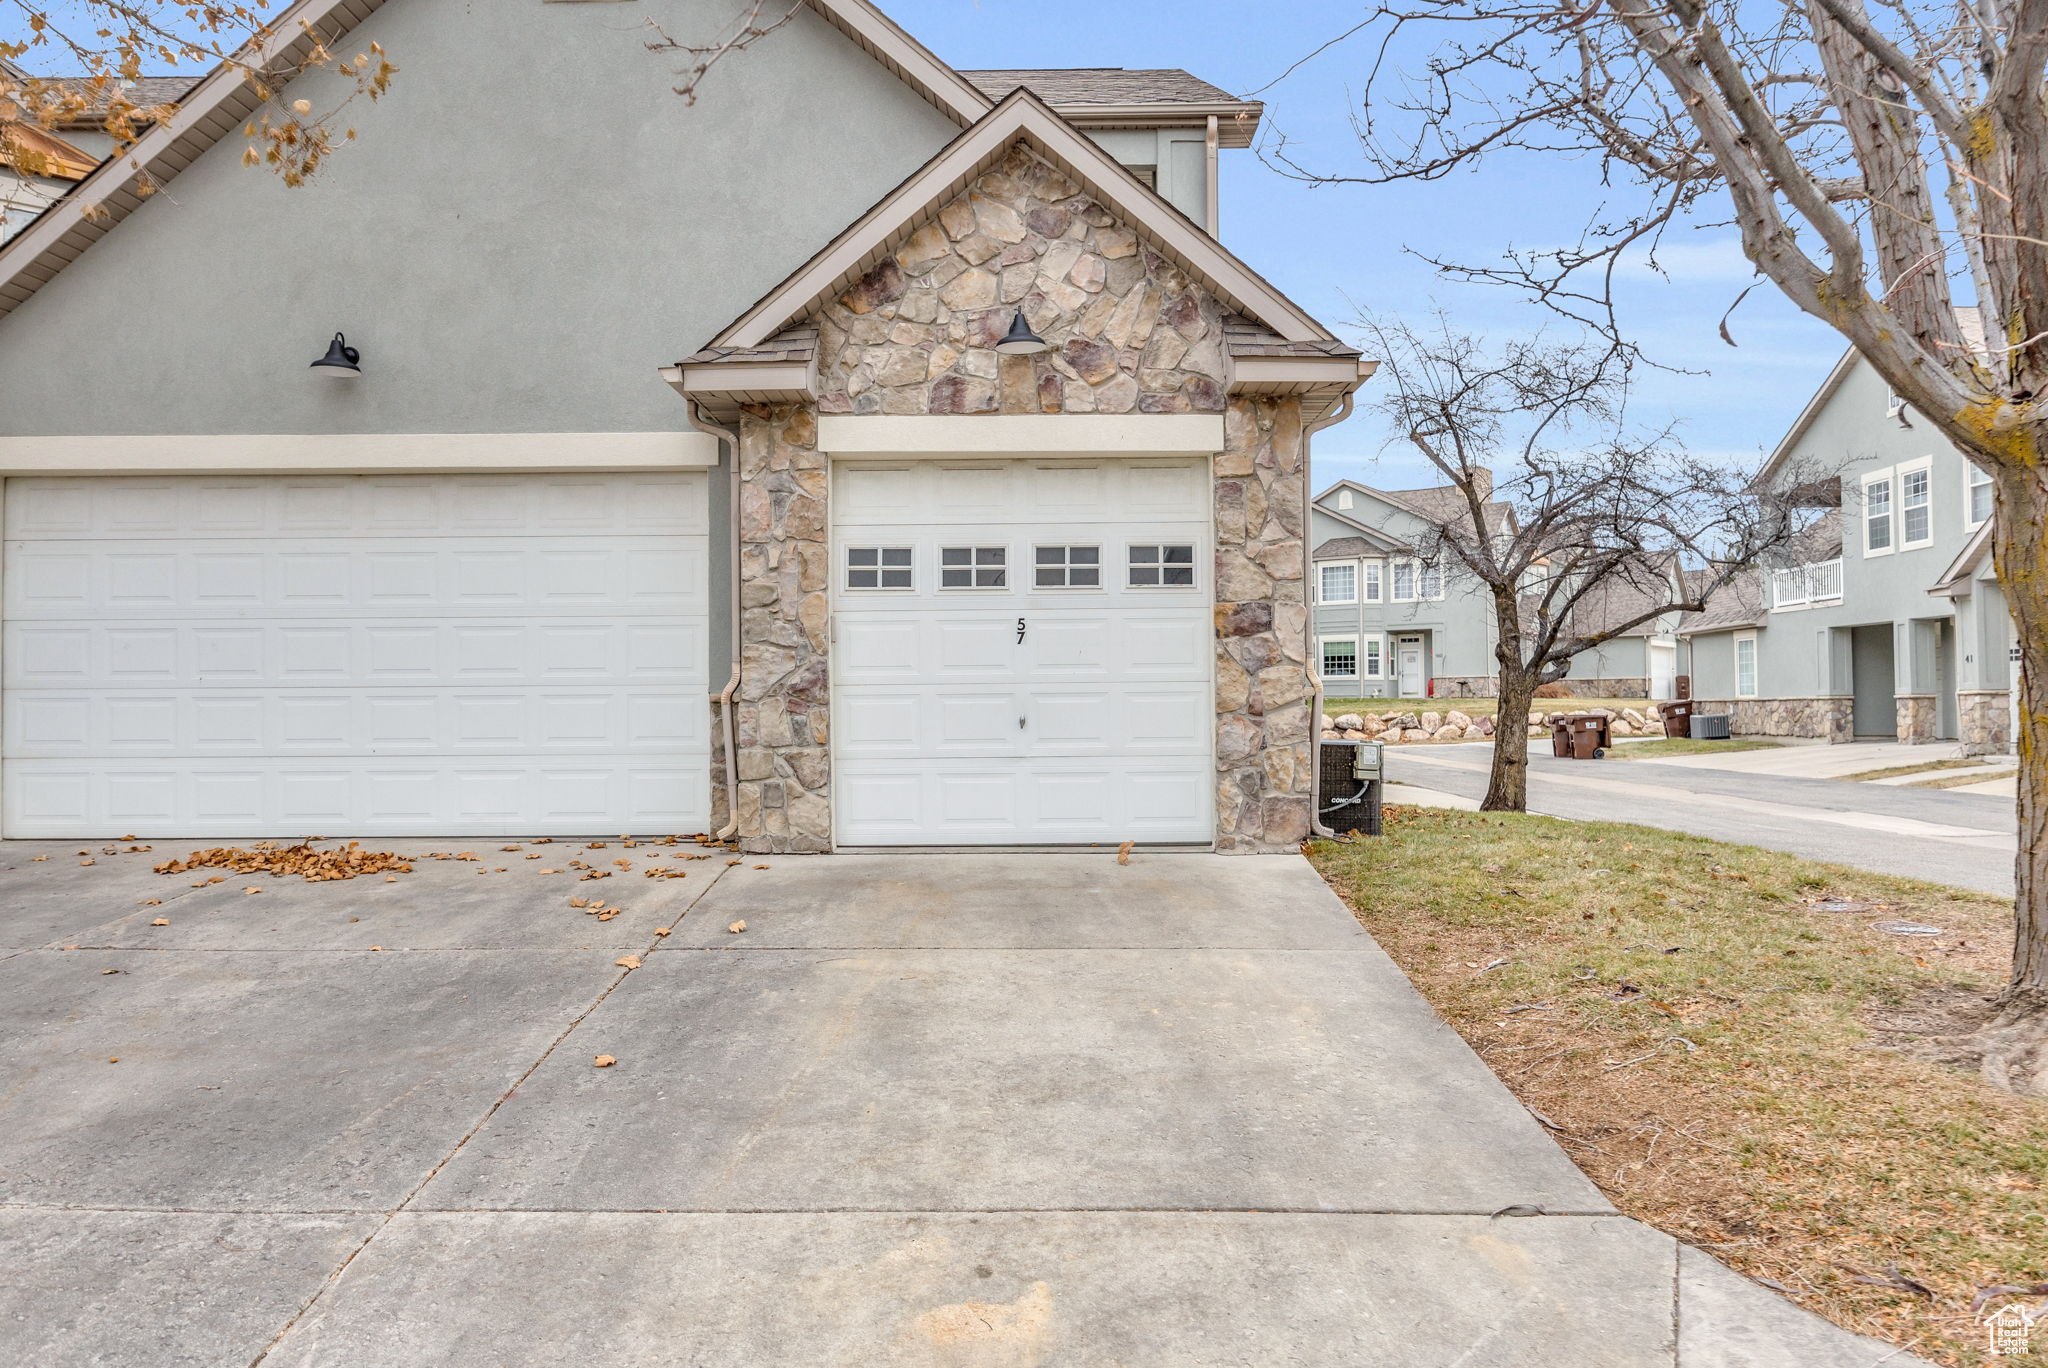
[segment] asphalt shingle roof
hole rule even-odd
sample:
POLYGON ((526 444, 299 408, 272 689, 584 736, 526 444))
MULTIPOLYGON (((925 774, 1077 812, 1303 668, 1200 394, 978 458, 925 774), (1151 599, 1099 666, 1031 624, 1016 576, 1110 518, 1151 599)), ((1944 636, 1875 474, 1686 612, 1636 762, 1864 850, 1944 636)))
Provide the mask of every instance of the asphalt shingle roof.
POLYGON ((1239 98, 1181 69, 1131 69, 1113 68, 965 70, 959 73, 992 99, 999 100, 1021 85, 1055 107, 1092 104, 1111 105, 1171 103, 1207 104, 1228 102, 1239 103, 1239 98))

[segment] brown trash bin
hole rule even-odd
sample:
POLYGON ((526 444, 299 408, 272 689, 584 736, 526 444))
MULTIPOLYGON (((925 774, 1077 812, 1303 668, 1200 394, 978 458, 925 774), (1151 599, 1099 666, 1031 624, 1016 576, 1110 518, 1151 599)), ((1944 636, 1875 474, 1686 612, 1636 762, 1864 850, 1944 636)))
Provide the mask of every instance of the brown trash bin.
POLYGON ((1664 733, 1666 737, 1687 738, 1691 733, 1690 723, 1695 705, 1694 700, 1685 699, 1657 704, 1657 710, 1664 724, 1664 733))
POLYGON ((1552 733, 1553 755, 1559 758, 1570 758, 1572 753, 1571 748, 1571 727, 1567 720, 1561 718, 1551 723, 1552 733))
POLYGON ((1558 725, 1566 731, 1569 741, 1568 755, 1575 759, 1600 759, 1611 746, 1611 718, 1601 713, 1579 713, 1566 716, 1558 725))

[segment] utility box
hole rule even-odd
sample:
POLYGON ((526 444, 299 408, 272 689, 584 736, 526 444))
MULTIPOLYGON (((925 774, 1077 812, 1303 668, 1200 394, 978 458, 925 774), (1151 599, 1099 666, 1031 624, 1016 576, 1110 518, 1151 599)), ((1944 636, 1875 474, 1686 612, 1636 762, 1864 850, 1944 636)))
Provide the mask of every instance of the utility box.
POLYGON ((1383 746, 1376 740, 1321 740, 1319 750, 1318 819, 1331 831, 1377 836, 1383 834, 1383 746))
POLYGON ((1666 737, 1684 738, 1692 735, 1690 728, 1694 704, 1689 698, 1677 701, 1665 702, 1657 704, 1657 710, 1664 724, 1664 733, 1666 737))
POLYGON ((1726 714, 1696 714, 1691 717, 1688 735, 1696 739, 1713 739, 1724 740, 1731 739, 1730 716, 1726 714))

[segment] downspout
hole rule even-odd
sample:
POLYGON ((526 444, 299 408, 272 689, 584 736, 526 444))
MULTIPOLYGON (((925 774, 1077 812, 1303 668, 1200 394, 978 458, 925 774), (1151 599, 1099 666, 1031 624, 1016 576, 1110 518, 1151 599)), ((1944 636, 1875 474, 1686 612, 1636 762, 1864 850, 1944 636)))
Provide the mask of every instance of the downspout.
POLYGON ((1218 116, 1213 113, 1207 116, 1205 141, 1206 163, 1206 216, 1208 229, 1212 237, 1220 240, 1220 189, 1218 181, 1219 159, 1219 129, 1218 116))
MULTIPOLYGON (((1324 825, 1320 818, 1320 743, 1325 684, 1320 676, 1314 608, 1314 568, 1311 556, 1313 485, 1310 475, 1311 440, 1316 433, 1349 419, 1354 409, 1355 389, 1346 392, 1339 407, 1323 419, 1304 425, 1302 461, 1302 538, 1305 574, 1304 579, 1305 621, 1304 658, 1311 686, 1310 825, 1312 834, 1328 839, 1341 839, 1324 825)), ((1378 363, 1360 362, 1360 381, 1368 379, 1378 363)))
POLYGON ((728 466, 730 567, 729 637, 730 667, 728 680, 716 696, 725 740, 725 784, 728 801, 728 822, 714 837, 722 842, 731 839, 738 827, 737 732, 733 700, 741 681, 741 606, 740 472, 738 466, 738 430, 720 425, 706 415, 695 398, 685 395, 686 417, 692 427, 718 440, 728 466))

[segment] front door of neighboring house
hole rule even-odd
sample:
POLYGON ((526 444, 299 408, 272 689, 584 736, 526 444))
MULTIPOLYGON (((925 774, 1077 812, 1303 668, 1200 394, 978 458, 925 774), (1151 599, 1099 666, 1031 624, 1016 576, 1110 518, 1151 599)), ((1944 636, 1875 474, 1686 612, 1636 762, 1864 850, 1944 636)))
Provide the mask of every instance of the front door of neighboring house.
POLYGON ((1404 639, 1398 644, 1397 661, 1398 686, 1400 697, 1413 698, 1422 697, 1424 686, 1424 654, 1422 646, 1412 639, 1404 639))
POLYGON ((1674 644, 1649 643, 1647 648, 1649 668, 1649 698, 1653 700, 1668 700, 1675 697, 1677 649, 1674 644))

